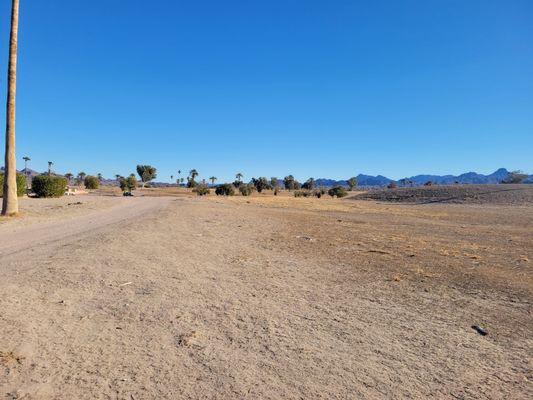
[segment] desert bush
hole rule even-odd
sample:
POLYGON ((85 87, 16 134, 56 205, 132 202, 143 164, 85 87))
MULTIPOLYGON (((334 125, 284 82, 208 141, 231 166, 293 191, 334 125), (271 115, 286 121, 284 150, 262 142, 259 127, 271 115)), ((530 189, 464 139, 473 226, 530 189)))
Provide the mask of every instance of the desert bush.
POLYGON ((347 192, 345 188, 341 186, 336 186, 338 187, 334 187, 329 190, 328 193, 331 197, 335 197, 340 198, 347 196, 348 193, 347 192))
POLYGON ((63 177, 55 176, 42 175, 38 175, 33 178, 32 183, 32 189, 36 196, 45 198, 56 197, 61 197, 64 195, 67 188, 67 179, 63 177))
POLYGON ((187 178, 187 188, 191 188, 193 189, 197 187, 198 185, 194 178, 189 178, 191 177, 187 178))
POLYGON ((292 175, 288 175, 290 176, 286 176, 283 180, 285 188, 285 189, 290 191, 293 190, 298 190, 301 188, 301 184, 297 181, 295 179, 292 175))
POLYGON ((280 190, 279 191, 279 187, 275 187, 274 190, 274 192, 273 192, 276 197, 278 195, 280 190))
POLYGON ((389 183, 387 187, 389 189, 396 189, 397 187, 397 183, 393 181, 389 183))
POLYGON ((298 190, 294 192, 294 197, 310 197, 313 193, 311 191, 305 190, 298 190))
MULTIPOLYGON (((22 197, 25 193, 26 195, 27 184, 26 177, 22 174, 17 174, 16 176, 17 188, 17 197, 22 197)), ((0 174, 0 198, 3 197, 4 174, 0 174)))
POLYGON ((157 170, 155 167, 148 165, 137 165, 136 169, 139 176, 143 185, 143 187, 145 187, 147 183, 151 181, 157 177, 157 170))
POLYGON ((84 180, 84 184, 85 188, 91 190, 98 189, 100 183, 98 178, 94 176, 89 175, 87 176, 86 176, 84 180))
POLYGON ((349 178, 346 182, 348 186, 350 191, 353 191, 356 186, 357 186, 358 182, 356 177, 349 178))
POLYGON ((500 183, 509 184, 519 184, 523 182, 524 180, 528 178, 528 175, 523 173, 522 171, 513 171, 508 173, 508 176, 500 183))
POLYGON ((398 181, 398 183, 403 187, 412 187, 414 186, 414 182, 411 180, 407 178, 403 178, 398 181))
POLYGON ((235 189, 233 185, 229 184, 221 184, 216 187, 215 194, 218 196, 222 196, 220 195, 227 196, 233 196, 235 193, 235 189))
POLYGON ((241 185, 239 188, 239 190, 242 196, 249 196, 252 194, 253 190, 253 186, 247 185, 241 185))
POLYGON ((315 182, 314 178, 310 178, 303 184, 302 185, 302 189, 311 190, 313 190, 315 187, 315 182))
POLYGON ((432 186, 435 184, 431 181, 428 181, 424 183, 424 186, 432 186))
POLYGON ((252 178, 252 183, 256 190, 260 193, 264 190, 268 190, 272 188, 269 182, 266 177, 262 177, 258 178, 252 178))
POLYGON ((210 194, 210 190, 206 185, 200 184, 201 185, 197 185, 193 190, 193 192, 197 194, 199 196, 204 196, 210 194))
POLYGON ((326 190, 323 188, 321 188, 314 191, 313 194, 315 197, 320 198, 324 195, 326 194, 326 190))
POLYGON ((133 176, 133 174, 126 178, 122 177, 119 178, 119 183, 120 187, 123 192, 131 193, 132 191, 133 190, 137 188, 137 181, 134 174, 133 176))

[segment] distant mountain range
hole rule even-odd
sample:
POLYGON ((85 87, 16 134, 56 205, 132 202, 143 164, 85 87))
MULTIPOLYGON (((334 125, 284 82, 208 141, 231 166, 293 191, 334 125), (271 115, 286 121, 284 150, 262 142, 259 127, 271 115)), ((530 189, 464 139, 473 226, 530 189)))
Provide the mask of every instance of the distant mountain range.
MULTIPOLYGON (((499 183, 508 177, 509 172, 506 168, 501 168, 488 175, 479 174, 475 172, 469 172, 457 176, 453 175, 418 175, 404 178, 408 181, 410 181, 415 185, 422 185, 429 181, 438 184, 443 185, 459 183, 460 184, 494 184, 499 183)), ((381 175, 373 176, 360 174, 356 177, 358 181, 358 186, 386 186, 392 182, 399 182, 381 175)), ((316 179, 316 186, 328 186, 346 185, 346 180, 316 179)), ((533 175, 529 175, 524 183, 533 183, 533 175)))
MULTIPOLYGON (((445 185, 458 183, 461 184, 496 184, 501 182, 507 178, 510 172, 505 168, 501 168, 488 175, 479 174, 475 172, 468 172, 457 176, 453 175, 430 175, 424 174, 404 178, 409 181, 414 185, 422 185, 429 181, 435 184, 445 185)), ((386 186, 392 182, 399 182, 381 175, 375 176, 360 174, 356 177, 358 182, 358 186, 369 187, 381 187, 386 186)), ((346 180, 337 180, 322 178, 315 180, 316 186, 332 187, 333 186, 346 186, 346 180)), ((28 175, 32 177, 41 173, 28 168, 28 175)), ((103 179, 103 184, 113 184, 117 181, 113 179, 103 179)), ((533 175, 528 175, 530 176, 523 182, 533 184, 533 175)), ((152 182, 152 185, 158 186, 161 185, 167 185, 166 183, 152 182)), ((284 184, 280 179, 280 187, 284 184)), ((0 171, 3 171, 4 167, 0 167, 0 171)))

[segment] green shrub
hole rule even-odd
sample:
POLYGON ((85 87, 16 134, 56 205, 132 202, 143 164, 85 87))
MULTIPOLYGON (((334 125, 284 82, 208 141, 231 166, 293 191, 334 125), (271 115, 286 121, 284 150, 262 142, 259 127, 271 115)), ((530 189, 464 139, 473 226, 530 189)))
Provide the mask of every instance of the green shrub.
POLYGON ((99 181, 97 177, 88 175, 89 176, 86 176, 84 180, 84 184, 85 188, 91 190, 98 189, 99 187, 99 181))
POLYGON ((294 192, 294 197, 309 197, 311 194, 311 192, 306 190, 298 190, 294 192))
MULTIPOLYGON (((21 174, 17 174, 17 179, 16 177, 17 183, 17 193, 18 197, 21 197, 27 193, 27 180, 25 175, 21 174)), ((3 182, 2 184, 1 188, 3 186, 3 182)))
MULTIPOLYGON (((27 184, 26 177, 22 174, 17 174, 16 176, 17 188, 17 193, 18 197, 22 197, 26 192, 27 188, 27 184)), ((0 173, 0 198, 3 197, 3 193, 4 175, 0 173)))
POLYGON ((252 194, 253 190, 253 186, 247 185, 241 185, 239 188, 239 190, 242 196, 249 196, 252 194))
POLYGON ((328 193, 331 197, 335 197, 340 198, 347 196, 348 193, 347 192, 345 188, 341 186, 336 186, 338 187, 334 187, 329 190, 328 193))
POLYGON ((209 194, 210 193, 210 189, 205 185, 201 184, 197 186, 192 190, 199 196, 204 196, 209 194))
POLYGON ((43 175, 38 175, 33 178, 32 183, 32 189, 37 197, 60 197, 64 195, 67 188, 67 179, 63 177, 43 175))
POLYGON ((258 193, 262 193, 263 190, 268 190, 272 189, 272 188, 269 181, 268 181, 266 177, 262 177, 258 178, 252 178, 252 183, 255 188, 258 192, 258 193))
POLYGON ((522 171, 513 171, 508 173, 508 176, 500 183, 509 184, 519 184, 523 182, 524 180, 528 178, 528 175, 523 173, 522 171))
POLYGON ((217 186, 215 192, 217 196, 222 196, 220 195, 227 196, 233 196, 235 193, 235 189, 233 185, 229 184, 222 184, 217 186))
POLYGON ((349 178, 346 182, 349 187, 349 190, 352 191, 353 191, 356 186, 357 186, 358 182, 356 177, 349 178))
POLYGON ((315 182, 314 178, 310 178, 300 186, 303 188, 301 189, 312 190, 315 188, 315 182))
POLYGON ((150 165, 137 165, 136 169, 138 174, 141 179, 142 184, 144 188, 148 182, 152 181, 153 180, 157 177, 157 169, 154 167, 150 165))
POLYGON ((131 193, 132 191, 133 190, 137 188, 137 181, 135 177, 136 176, 132 174, 126 178, 122 177, 119 178, 119 185, 121 189, 124 193, 131 193))
POLYGON ((322 188, 315 190, 313 193, 314 196, 318 198, 320 198, 324 195, 326 194, 326 190, 322 188))
POLYGON ((198 183, 192 178, 187 178, 187 188, 191 188, 193 189, 197 187, 198 185, 198 183))

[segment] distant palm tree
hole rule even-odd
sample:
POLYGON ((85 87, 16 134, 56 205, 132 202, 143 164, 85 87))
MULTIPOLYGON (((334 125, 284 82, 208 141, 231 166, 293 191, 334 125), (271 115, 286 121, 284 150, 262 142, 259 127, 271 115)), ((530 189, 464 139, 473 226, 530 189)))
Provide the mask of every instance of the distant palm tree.
POLYGON ((199 174, 196 169, 192 169, 189 173, 190 176, 193 181, 199 174))
POLYGON ((214 184, 217 179, 217 178, 213 176, 208 179, 211 181, 212 185, 214 185, 214 184))
POLYGON ((175 181, 174 180, 174 176, 172 174, 171 176, 171 182, 175 181))
POLYGON ((86 176, 86 173, 82 172, 80 172, 79 174, 78 172, 77 181, 78 185, 81 185, 83 182, 86 176))
POLYGON ((182 177, 181 179, 180 177, 180 181, 182 185, 183 184, 185 180, 186 179, 182 177))
POLYGON ((116 174, 115 177, 117 181, 119 181, 121 177, 121 175, 120 174, 116 174))
POLYGON ((73 177, 73 174, 69 172, 70 173, 66 173, 65 176, 66 180, 67 178, 68 184, 70 184, 73 177))
POLYGON ((48 161, 48 173, 49 177, 51 174, 51 170, 52 166, 54 163, 52 161, 48 161))
POLYGON ((27 163, 32 160, 29 157, 25 156, 24 158, 23 156, 24 163, 25 161, 25 166, 24 171, 26 176, 28 175, 27 172, 28 172, 27 169, 27 163))
POLYGON ((24 172, 25 178, 26 176, 26 181, 27 189, 29 189, 31 188, 31 184, 28 178, 29 178, 28 163, 28 162, 32 160, 27 156, 26 155, 23 159, 25 163, 24 172))
POLYGON ((98 182, 102 182, 103 178, 102 174, 100 173, 97 174, 97 179, 100 181, 98 182))
POLYGON ((239 173, 236 174, 236 179, 238 182, 242 182, 241 181, 243 177, 243 174, 239 172, 239 173))
POLYGON ((16 175, 15 133, 16 111, 16 90, 17 68, 18 33, 19 9, 19 0, 12 0, 10 37, 7 84, 8 90, 7 97, 6 120, 5 163, 5 177, 3 187, 3 195, 1 215, 8 216, 17 214, 19 210, 18 201, 16 175))

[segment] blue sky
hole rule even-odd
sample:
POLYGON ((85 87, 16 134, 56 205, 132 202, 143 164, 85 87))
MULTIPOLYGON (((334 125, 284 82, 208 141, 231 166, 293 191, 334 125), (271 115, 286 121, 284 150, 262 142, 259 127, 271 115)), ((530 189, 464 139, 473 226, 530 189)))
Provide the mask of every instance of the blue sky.
MULTIPOLYGON (((216 176, 221 180, 230 180, 240 170, 246 177, 295 175, 299 179, 310 177, 346 178, 359 173, 382 174, 395 179, 420 173, 459 173, 474 170, 486 174, 500 167, 533 171, 533 1, 456 0, 429 1, 281 0, 257 1, 102 0, 80 1, 65 0, 21 1, 17 139, 18 160, 25 155, 32 157, 31 167, 44 172, 48 160, 54 161, 58 172, 100 172, 107 176, 132 173, 139 162, 157 166, 160 180, 168 180, 171 174, 196 168, 202 177, 216 176)), ((0 92, 4 103, 9 25, 9 1, 0 2, 0 92)))

